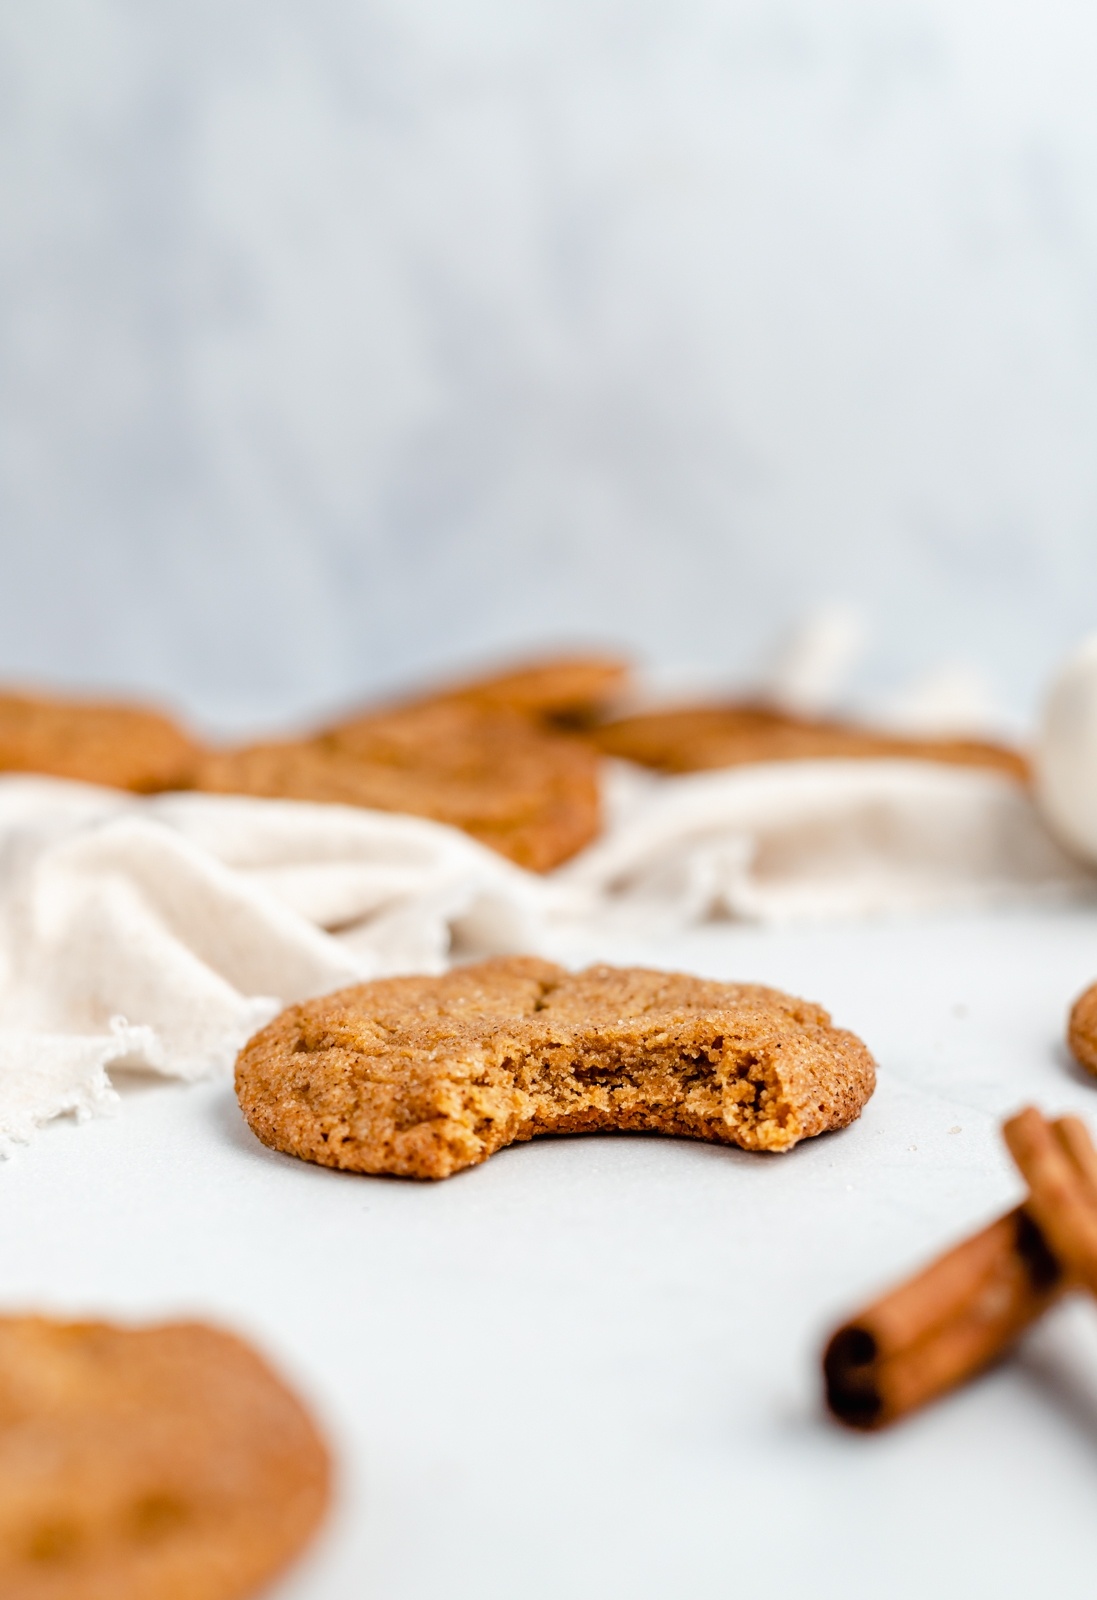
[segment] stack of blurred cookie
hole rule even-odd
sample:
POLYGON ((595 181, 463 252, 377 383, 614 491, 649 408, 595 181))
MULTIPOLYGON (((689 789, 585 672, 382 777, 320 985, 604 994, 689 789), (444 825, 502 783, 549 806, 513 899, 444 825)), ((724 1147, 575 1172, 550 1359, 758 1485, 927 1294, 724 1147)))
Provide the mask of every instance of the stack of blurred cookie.
POLYGON ((805 718, 760 701, 695 704, 615 716, 629 685, 628 663, 611 655, 558 656, 435 690, 388 706, 368 707, 301 737, 225 748, 207 748, 160 712, 135 706, 94 704, 21 694, 0 695, 0 771, 37 772, 143 792, 186 787, 216 793, 346 804, 425 817, 458 827, 521 866, 541 873, 563 863, 595 838, 600 829, 599 766, 606 755, 671 775, 758 762, 829 758, 909 758, 994 769, 1023 781, 1029 776, 1026 758, 1017 750, 981 740, 912 738, 846 721, 805 718))
POLYGON ((343 803, 422 816, 456 826, 522 866, 541 873, 568 859, 598 834, 600 823, 597 749, 574 732, 594 722, 627 674, 624 663, 606 658, 564 658, 466 684, 384 709, 362 711, 304 739, 260 744, 212 753, 197 765, 192 786, 206 791, 343 803))

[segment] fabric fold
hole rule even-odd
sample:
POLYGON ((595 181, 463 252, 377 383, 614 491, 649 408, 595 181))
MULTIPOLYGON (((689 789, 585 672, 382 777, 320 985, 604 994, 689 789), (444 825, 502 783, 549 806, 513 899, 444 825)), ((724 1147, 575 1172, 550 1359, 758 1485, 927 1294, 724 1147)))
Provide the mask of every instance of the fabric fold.
POLYGON ((807 760, 761 764, 666 779, 620 804, 616 826, 558 874, 559 880, 588 895, 592 913, 620 912, 682 926, 717 915, 769 923, 1087 897, 1093 893, 1097 878, 1065 852, 1049 834, 1024 786, 996 772, 909 760, 807 760))
POLYGON ((672 778, 613 771, 607 828, 599 841, 548 878, 525 872, 456 830, 424 819, 330 805, 194 794, 139 798, 58 780, 0 776, 0 1150, 60 1113, 92 1116, 113 1103, 110 1069, 139 1068, 186 1080, 229 1069, 243 1042, 284 1004, 363 979, 404 971, 436 972, 463 958, 522 950, 565 958, 570 941, 611 947, 622 925, 675 929, 714 917, 769 921, 873 914, 1093 896, 1097 878, 1066 855, 1046 831, 1024 787, 995 773, 911 761, 785 762, 672 778))

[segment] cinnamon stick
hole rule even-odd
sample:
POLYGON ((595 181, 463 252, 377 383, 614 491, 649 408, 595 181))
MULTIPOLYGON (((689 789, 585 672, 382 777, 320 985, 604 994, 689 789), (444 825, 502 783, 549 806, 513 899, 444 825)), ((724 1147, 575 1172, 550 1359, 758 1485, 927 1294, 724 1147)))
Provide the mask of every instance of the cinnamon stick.
POLYGON ((1052 1124, 1032 1106, 1005 1122, 1003 1132, 1009 1149, 1030 1189, 1027 1205, 1055 1256, 1079 1284, 1097 1295, 1097 1155, 1084 1125, 1078 1118, 1062 1118, 1052 1124))
POLYGON ((1003 1124, 1006 1143, 1030 1189, 1027 1202, 952 1250, 837 1329, 823 1355, 828 1405, 836 1418, 860 1430, 880 1428, 951 1389, 993 1363, 1068 1289, 1087 1286, 1097 1296, 1097 1151, 1083 1122, 1075 1116, 1050 1122, 1032 1107, 1003 1124))
POLYGON ((836 1419, 852 1427, 865 1430, 881 1428, 943 1394, 992 1364, 1064 1291, 1068 1280, 1028 1207, 1019 1207, 956 1247, 841 1326, 830 1339, 823 1358, 827 1402, 836 1419))
POLYGON ((1078 1176, 1085 1186, 1093 1203, 1097 1206, 1097 1151, 1086 1126, 1078 1116, 1065 1116, 1056 1120, 1052 1126, 1076 1169, 1078 1176))

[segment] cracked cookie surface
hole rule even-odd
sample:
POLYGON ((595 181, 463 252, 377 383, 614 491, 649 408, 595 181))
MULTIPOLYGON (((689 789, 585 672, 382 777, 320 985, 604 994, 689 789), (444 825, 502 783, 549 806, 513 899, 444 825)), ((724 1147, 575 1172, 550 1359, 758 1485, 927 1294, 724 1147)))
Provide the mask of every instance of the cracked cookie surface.
POLYGON ((383 979, 290 1007, 246 1044, 237 1061, 235 1092, 256 1136, 275 1149, 324 1165, 367 1173, 438 1179, 480 1162, 507 1144, 555 1133, 650 1131, 737 1145, 748 1150, 786 1151, 802 1139, 845 1125, 858 1117, 875 1084, 874 1062, 859 1038, 833 1026, 822 1008, 760 985, 722 983, 670 972, 596 965, 576 974, 537 958, 506 956, 455 970, 443 976, 383 979))
POLYGON ((0 1594, 7 1600, 234 1600, 252 1594, 295 1556, 314 1531, 328 1503, 330 1470, 326 1449, 303 1405, 250 1347, 228 1333, 194 1322, 136 1328, 26 1316, 0 1318, 0 1594))

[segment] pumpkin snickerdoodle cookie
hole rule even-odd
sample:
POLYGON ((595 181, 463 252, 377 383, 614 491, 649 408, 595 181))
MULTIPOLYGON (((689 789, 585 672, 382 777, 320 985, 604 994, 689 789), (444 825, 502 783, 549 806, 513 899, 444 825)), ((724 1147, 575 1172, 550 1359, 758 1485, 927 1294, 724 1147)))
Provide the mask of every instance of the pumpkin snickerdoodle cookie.
POLYGON ((857 759, 916 759, 995 769, 1022 780, 1028 777, 1028 763, 1020 751, 987 741, 963 738, 926 738, 899 735, 848 722, 801 717, 762 705, 744 703, 666 709, 604 722, 588 735, 603 753, 675 774, 757 762, 834 758, 857 759))
POLYGON ((1068 1044, 1077 1062, 1093 1075, 1097 1076, 1097 984, 1093 984, 1079 997, 1071 1010, 1068 1029, 1068 1044))
POLYGON ((248 1043, 237 1060, 235 1091, 256 1136, 274 1148, 330 1167, 437 1180, 483 1160, 505 1145, 541 1134, 646 1130, 732 1144, 751 1150, 787 1150, 804 1138, 845 1125, 858 1117, 874 1086, 874 1060, 858 1038, 833 1026, 822 1008, 761 986, 728 984, 667 972, 597 966, 575 974, 536 958, 506 956, 433 977, 383 979, 290 1007, 248 1043))
POLYGON ((283 1569, 311 1537, 328 1504, 330 1468, 327 1450, 303 1405, 249 1346, 228 1333, 195 1322, 126 1329, 105 1323, 0 1317, 0 1594, 7 1600, 242 1600, 283 1569))
POLYGON ((516 712, 455 700, 432 702, 362 717, 304 741, 263 744, 211 754, 198 768, 194 787, 208 791, 348 804, 421 816, 456 826, 518 864, 535 871, 547 871, 574 854, 597 834, 600 820, 597 753, 583 743, 536 726, 516 712))
MULTIPOLYGON (((604 715, 626 688, 630 675, 630 664, 619 656, 562 654, 527 661, 418 696, 406 703, 413 705, 459 701, 517 713, 551 727, 582 727, 604 715)), ((353 728, 356 717, 341 724, 344 729, 353 728)))
POLYGON ((0 771, 36 773, 140 792, 154 792, 187 785, 199 753, 195 742, 167 716, 145 707, 80 701, 20 693, 0 692, 0 771))
POLYGON ((561 655, 521 664, 512 669, 442 687, 397 704, 364 709, 303 738, 213 752, 199 765, 193 785, 201 790, 354 805, 421 816, 456 826, 523 867, 543 873, 567 860, 595 837, 600 828, 599 755, 591 745, 567 734, 588 725, 605 712, 628 678, 628 664, 614 656, 561 655))

